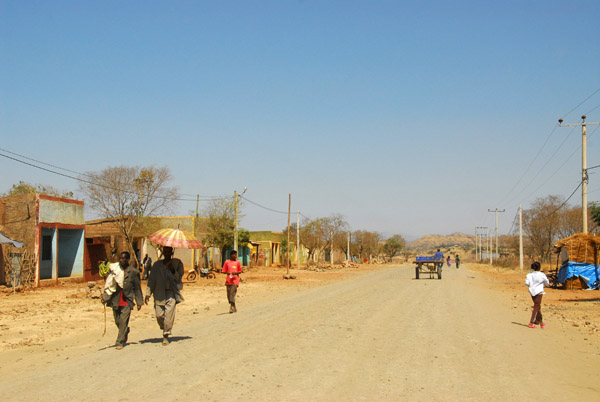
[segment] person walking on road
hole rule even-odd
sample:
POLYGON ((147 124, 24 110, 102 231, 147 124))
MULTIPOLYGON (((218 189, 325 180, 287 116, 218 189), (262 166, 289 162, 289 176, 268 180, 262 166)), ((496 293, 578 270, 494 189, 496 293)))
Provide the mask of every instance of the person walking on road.
POLYGON ((449 255, 446 260, 448 268, 449 267, 451 267, 451 258, 449 255))
POLYGON ((115 323, 118 329, 118 333, 115 345, 117 350, 122 350, 127 341, 130 330, 129 325, 130 315, 134 305, 134 299, 138 312, 144 303, 140 281, 139 277, 140 273, 137 269, 129 265, 130 257, 130 252, 123 252, 120 256, 119 262, 108 265, 110 270, 106 280, 104 290, 102 296, 102 303, 112 307, 115 323))
POLYGON ((460 258, 458 254, 456 254, 455 257, 455 261, 456 269, 459 269, 460 262, 460 258))
POLYGON ((147 280, 151 271, 152 263, 152 259, 147 255, 149 254, 145 254, 145 256, 142 262, 143 268, 143 279, 146 280, 147 280))
POLYGON ((183 286, 182 281, 182 277, 184 273, 184 268, 181 260, 172 257, 174 252, 172 247, 163 247, 163 254, 164 258, 155 262, 152 267, 147 285, 145 300, 146 304, 150 299, 150 295, 154 296, 154 309, 158 325, 163 332, 163 337, 162 344, 165 346, 169 344, 169 337, 171 334, 175 319, 176 305, 184 300, 180 292, 183 286))
POLYGON ((236 304, 235 303, 235 299, 240 280, 239 276, 242 271, 241 265, 237 258, 237 251, 233 249, 230 253, 230 259, 226 261, 223 266, 222 273, 227 274, 226 283, 225 283, 227 290, 227 296, 230 307, 229 313, 233 313, 237 312, 236 304))
POLYGON ((534 303, 531 318, 528 327, 531 328, 535 328, 538 323, 542 329, 546 327, 546 325, 543 321, 541 306, 542 296, 545 294, 544 289, 544 285, 549 285, 549 281, 545 274, 540 271, 541 266, 539 262, 535 262, 531 264, 532 272, 526 275, 525 285, 529 287, 529 292, 534 303))

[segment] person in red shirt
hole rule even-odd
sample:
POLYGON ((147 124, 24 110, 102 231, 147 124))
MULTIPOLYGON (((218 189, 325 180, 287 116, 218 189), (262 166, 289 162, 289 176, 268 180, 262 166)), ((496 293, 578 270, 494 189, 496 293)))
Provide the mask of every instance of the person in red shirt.
POLYGON ((241 265, 237 258, 237 250, 230 251, 230 259, 226 261, 223 266, 222 273, 227 274, 226 283, 225 283, 227 290, 227 296, 230 306, 229 312, 233 313, 237 312, 235 301, 235 298, 239 284, 240 280, 239 276, 242 271, 241 265))

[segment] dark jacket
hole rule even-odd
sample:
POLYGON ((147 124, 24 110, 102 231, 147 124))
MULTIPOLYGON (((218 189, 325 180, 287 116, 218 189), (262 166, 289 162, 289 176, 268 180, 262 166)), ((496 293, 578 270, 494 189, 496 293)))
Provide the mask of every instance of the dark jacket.
POLYGON ((140 279, 140 272, 136 269, 130 266, 128 266, 124 271, 123 288, 118 287, 116 292, 109 296, 105 291, 102 296, 108 307, 119 308, 119 301, 121 292, 123 292, 123 298, 132 308, 134 303, 141 307, 144 303, 140 279))

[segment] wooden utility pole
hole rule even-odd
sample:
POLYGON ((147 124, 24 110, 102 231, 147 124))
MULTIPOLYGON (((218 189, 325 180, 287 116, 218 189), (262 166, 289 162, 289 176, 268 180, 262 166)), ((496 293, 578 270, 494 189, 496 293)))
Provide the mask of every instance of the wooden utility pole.
POLYGON ((236 189, 234 192, 234 244, 233 248, 237 253, 238 243, 238 194, 236 189))
POLYGON ((600 125, 600 122, 586 122, 587 115, 581 116, 582 122, 580 123, 563 124, 563 120, 562 118, 558 120, 560 127, 571 126, 582 126, 582 180, 581 184, 582 188, 582 231, 585 235, 588 233, 587 216, 587 185, 588 183, 586 147, 587 147, 586 134, 586 125, 600 125))
POLYGON ((519 243, 520 263, 520 269, 523 270, 523 244, 522 223, 522 207, 523 206, 519 205, 519 243))
POLYGON ((291 247, 290 240, 290 228, 291 208, 291 193, 289 193, 288 215, 287 232, 287 274, 289 277, 289 271, 291 264, 291 256, 290 251, 291 247))
POLYGON ((234 191, 234 204, 235 208, 234 221, 234 249, 237 253, 238 251, 238 218, 239 198, 247 191, 247 187, 244 187, 244 189, 241 195, 238 195, 237 191, 234 191))
MULTIPOLYGON (((193 230, 194 237, 195 236, 197 235, 197 229, 199 213, 199 195, 197 195, 196 205, 195 218, 193 230)), ((193 251, 193 256, 194 264, 198 265, 197 251, 195 248, 193 251)))
POLYGON ((297 228, 296 226, 297 237, 296 241, 297 245, 296 244, 297 252, 297 269, 300 269, 300 233, 299 235, 300 227, 299 225, 300 221, 300 213, 301 212, 297 211, 297 228))

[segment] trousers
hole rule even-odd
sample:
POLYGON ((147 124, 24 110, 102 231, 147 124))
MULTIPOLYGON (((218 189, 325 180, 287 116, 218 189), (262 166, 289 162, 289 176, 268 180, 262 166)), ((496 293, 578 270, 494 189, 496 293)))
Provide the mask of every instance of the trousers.
POLYGON ((130 319, 131 312, 131 308, 128 304, 127 306, 121 306, 117 308, 113 308, 113 314, 116 325, 119 331, 117 336, 116 345, 122 345, 122 346, 126 343, 127 337, 129 330, 128 324, 130 319))
POLYGON ((541 293, 535 296, 531 296, 534 304, 530 321, 530 323, 535 324, 539 324, 543 322, 543 319, 541 309, 541 303, 543 294, 541 293))
POLYGON ((235 299, 237 291, 238 285, 226 285, 227 290, 227 294, 228 302, 233 305, 235 305, 235 299))
POLYGON ((174 297, 168 297, 164 304, 159 304, 155 301, 154 308, 155 306, 155 315, 159 326, 163 331, 163 336, 171 335, 171 332, 174 324, 176 308, 176 301, 174 297))

